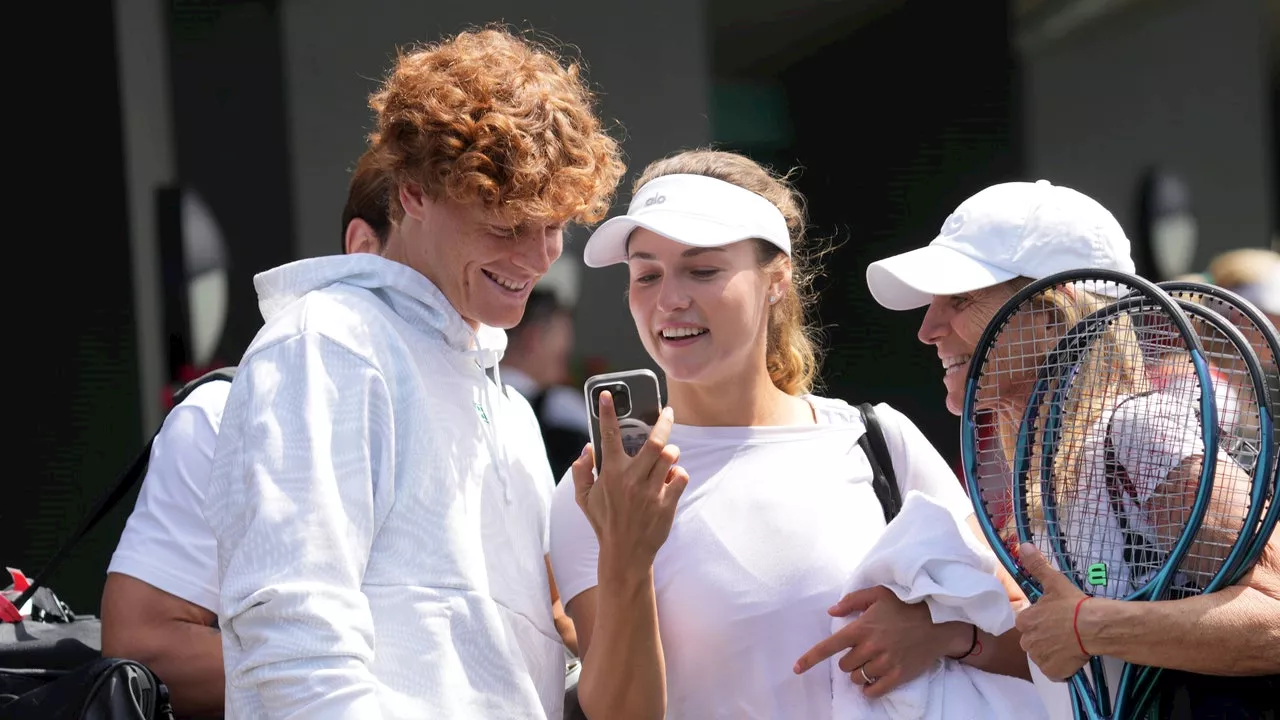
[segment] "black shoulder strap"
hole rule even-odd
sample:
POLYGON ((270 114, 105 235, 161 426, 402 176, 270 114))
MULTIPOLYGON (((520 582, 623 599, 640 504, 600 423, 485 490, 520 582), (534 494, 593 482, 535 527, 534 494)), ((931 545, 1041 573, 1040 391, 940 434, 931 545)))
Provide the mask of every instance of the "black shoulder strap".
POLYGON ((891 522, 901 509, 902 500, 892 462, 892 457, 887 446, 882 427, 871 403, 862 403, 858 407, 863 417, 866 433, 858 440, 871 465, 873 473, 873 488, 882 508, 886 522, 891 522))
MULTIPOLYGON (((12 603, 19 608, 41 587, 46 579, 60 566, 75 545, 101 522, 138 483, 145 474, 155 437, 159 433, 158 428, 128 467, 96 502, 90 510, 82 519, 78 527, 56 552, 48 563, 32 580, 30 586, 12 603)), ((173 396, 175 406, 183 401, 198 387, 208 382, 218 380, 230 382, 235 377, 236 367, 225 367, 216 369, 184 385, 173 396)))
POLYGON ((184 385, 173 396, 173 406, 176 406, 186 400, 195 389, 210 381, 219 381, 233 382, 238 368, 233 365, 212 370, 184 385))

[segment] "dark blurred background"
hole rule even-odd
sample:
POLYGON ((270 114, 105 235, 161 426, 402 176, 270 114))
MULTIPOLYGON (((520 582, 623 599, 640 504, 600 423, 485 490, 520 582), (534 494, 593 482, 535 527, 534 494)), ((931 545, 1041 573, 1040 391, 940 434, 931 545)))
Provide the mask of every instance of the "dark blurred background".
MULTIPOLYGON (((810 203, 813 237, 832 239, 818 311, 830 348, 824 367, 825 395, 892 403, 913 418, 947 457, 957 456, 958 427, 942 407, 941 373, 934 353, 914 340, 920 313, 888 313, 871 302, 863 278, 868 262, 930 241, 944 218, 963 198, 996 181, 1043 178, 1084 191, 1112 209, 1137 245, 1141 272, 1156 280, 1195 270, 1224 250, 1275 244, 1280 13, 1274 0, 670 0, 608 4, 587 0, 476 0, 463 4, 393 0, 118 0, 86 5, 59 43, 92 60, 77 66, 77 141, 95 152, 74 180, 96 197, 93 238, 59 268, 59 283, 74 289, 80 307, 23 356, 23 421, 10 443, 17 459, 0 505, 0 563, 35 573, 161 421, 172 385, 208 367, 235 362, 260 323, 251 281, 255 273, 296 258, 337 252, 346 181, 372 121, 365 100, 398 47, 495 20, 545 32, 582 53, 606 117, 617 120, 630 166, 618 204, 646 163, 676 150, 711 144, 742 151, 781 170, 799 168, 795 181, 810 203), (1158 247, 1151 235, 1150 188, 1172 186, 1197 230, 1193 246, 1158 247)), ((580 373, 651 365, 635 337, 623 296, 622 268, 580 273, 574 354, 580 373)), ((130 508, 131 498, 75 552, 50 583, 75 611, 95 613, 108 559, 130 508)), ((587 233, 577 230, 564 256, 572 263, 587 233)))

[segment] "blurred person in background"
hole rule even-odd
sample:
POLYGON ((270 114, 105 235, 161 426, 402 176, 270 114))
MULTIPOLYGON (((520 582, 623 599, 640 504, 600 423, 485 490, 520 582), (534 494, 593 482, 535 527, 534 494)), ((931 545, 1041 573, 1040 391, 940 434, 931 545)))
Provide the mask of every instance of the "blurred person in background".
POLYGON ((1265 314, 1274 326, 1280 327, 1280 252, 1262 248, 1242 248, 1220 254, 1210 262, 1205 272, 1185 275, 1178 279, 1208 283, 1236 293, 1256 306, 1265 314))
POLYGON ((566 473, 589 439, 588 420, 584 396, 581 390, 568 386, 570 358, 575 342, 572 307, 561 301, 555 288, 536 286, 530 295, 522 321, 508 331, 508 345, 501 364, 503 380, 525 397, 533 408, 538 421, 553 473, 557 480, 566 473))
MULTIPOLYGON (((1280 252, 1262 248, 1241 248, 1219 254, 1210 262, 1206 271, 1179 276, 1176 280, 1209 284, 1231 291, 1252 304, 1275 326, 1280 322, 1280 252)), ((1221 408, 1238 408, 1239 394, 1228 377, 1240 382, 1245 376, 1244 364, 1240 358, 1212 357, 1207 359, 1214 377, 1220 419, 1233 417, 1230 410, 1223 412, 1221 408)), ((1258 349, 1260 359, 1270 357, 1271 351, 1255 324, 1228 303, 1206 299, 1205 304, 1239 327, 1246 339, 1258 349)), ((1278 370, 1273 363, 1264 362, 1263 369, 1270 387, 1277 387, 1280 381, 1276 376, 1278 370)), ((1185 373, 1186 367, 1175 369, 1185 373)))

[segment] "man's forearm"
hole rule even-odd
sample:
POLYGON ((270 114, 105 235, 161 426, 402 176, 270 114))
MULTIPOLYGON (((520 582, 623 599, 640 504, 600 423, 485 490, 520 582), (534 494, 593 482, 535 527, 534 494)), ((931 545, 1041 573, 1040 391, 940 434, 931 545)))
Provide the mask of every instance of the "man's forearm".
POLYGON ((170 620, 163 624, 163 629, 156 628, 153 638, 144 642, 124 644, 120 647, 104 644, 104 655, 123 657, 136 660, 146 665, 168 687, 175 714, 182 717, 221 716, 224 706, 225 686, 221 637, 218 628, 180 620, 170 620))
POLYGON ((558 612, 553 612, 553 618, 557 631, 560 636, 565 647, 575 656, 579 656, 579 649, 577 639, 576 628, 573 622, 562 610, 558 610, 559 604, 557 600, 557 608, 558 612))
POLYGON ((1085 648, 1090 654, 1113 657, 1139 664, 1213 675, 1247 676, 1280 673, 1280 605, 1280 601, 1254 589, 1243 586, 1234 586, 1218 592, 1173 601, 1133 602, 1093 599, 1081 606, 1078 625, 1085 648))

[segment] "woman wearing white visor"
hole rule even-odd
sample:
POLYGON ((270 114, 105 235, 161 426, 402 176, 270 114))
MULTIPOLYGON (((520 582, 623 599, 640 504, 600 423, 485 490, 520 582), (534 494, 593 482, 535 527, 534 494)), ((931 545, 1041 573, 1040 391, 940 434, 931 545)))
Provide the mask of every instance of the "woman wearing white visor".
MULTIPOLYGON (((1166 717, 1273 718, 1280 692, 1280 652, 1280 540, 1273 536, 1258 565, 1237 585, 1218 592, 1169 601, 1133 603, 1097 598, 1079 605, 1083 594, 1037 553, 1023 557, 1024 564, 1040 578, 1047 593, 1034 605, 1021 611, 1017 624, 1031 659, 1048 678, 1064 679, 1088 662, 1082 647, 1093 655, 1201 674, 1166 673, 1166 717), (1208 675, 1254 676, 1227 680, 1208 675)), ((1041 182, 1011 182, 988 187, 963 202, 945 221, 938 237, 924 247, 871 264, 866 272, 870 291, 880 304, 895 311, 928 306, 918 334, 920 341, 937 349, 948 407, 953 414, 962 414, 967 368, 983 331, 1003 304, 1029 282, 1061 271, 1090 268, 1134 272, 1128 239, 1110 211, 1076 190, 1041 182)), ((1037 682, 1045 691, 1045 701, 1060 716, 1070 717, 1064 686, 1037 682)), ((1150 454, 1172 449, 1153 443, 1141 451, 1150 454)), ((1087 287, 1072 301, 1088 305, 1087 287)), ((1001 423, 1011 421, 1009 414, 998 414, 1001 423)))
MULTIPOLYGON (((591 718, 701 720, 712 718, 832 718, 833 682, 856 683, 872 698, 888 693, 948 656, 1006 675, 1027 675, 1026 660, 1012 631, 997 639, 961 622, 934 624, 925 604, 906 605, 881 587, 841 597, 845 581, 887 526, 858 442, 865 428, 856 407, 812 394, 818 350, 805 323, 809 269, 802 263, 805 227, 802 199, 782 180, 746 157, 719 151, 688 151, 650 165, 638 180, 628 214, 603 223, 586 245, 585 262, 594 267, 626 262, 629 270, 628 303, 642 343, 667 380, 668 412, 656 427, 649 446, 634 458, 609 456, 609 431, 604 429, 606 461, 597 481, 590 445, 554 494, 550 552, 558 586, 575 623, 584 660, 578 698, 591 718), (833 636, 832 617, 865 610, 858 619, 833 636)), ((961 522, 973 514, 956 476, 914 425, 894 409, 877 406, 900 492, 921 491, 961 522)))

